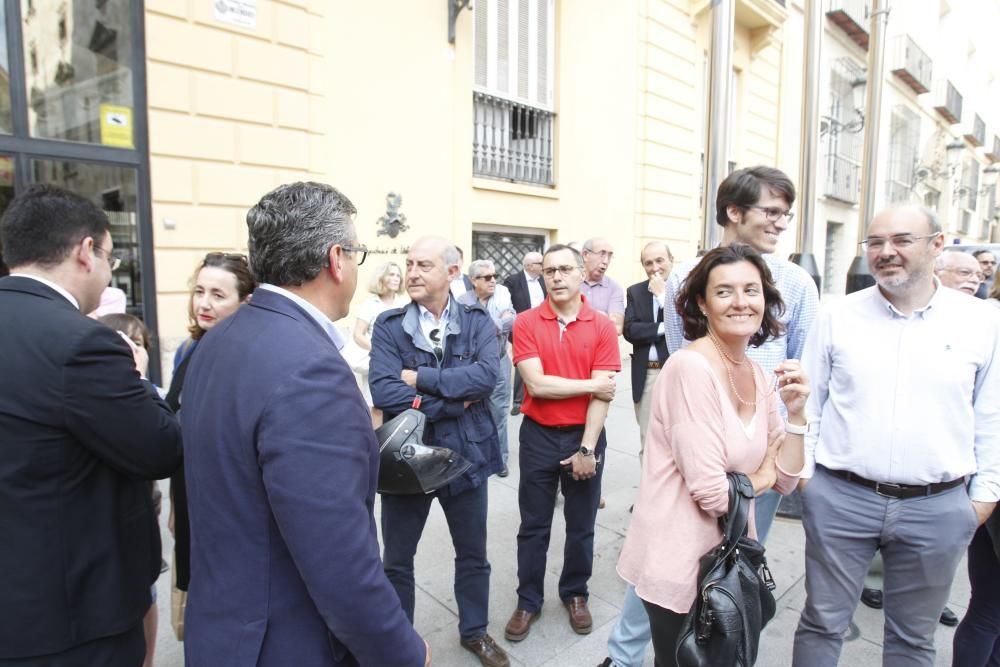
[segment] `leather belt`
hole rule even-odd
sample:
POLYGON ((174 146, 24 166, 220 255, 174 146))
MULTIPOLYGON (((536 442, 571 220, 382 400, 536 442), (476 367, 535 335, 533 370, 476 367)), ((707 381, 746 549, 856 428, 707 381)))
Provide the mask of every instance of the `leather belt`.
POLYGON ((964 477, 949 481, 924 485, 913 485, 878 482, 864 478, 848 471, 829 469, 825 469, 832 475, 875 491, 880 496, 897 499, 905 499, 930 496, 958 486, 966 482, 964 477))
POLYGON ((647 361, 647 369, 659 369, 663 366, 662 362, 658 361, 647 361))

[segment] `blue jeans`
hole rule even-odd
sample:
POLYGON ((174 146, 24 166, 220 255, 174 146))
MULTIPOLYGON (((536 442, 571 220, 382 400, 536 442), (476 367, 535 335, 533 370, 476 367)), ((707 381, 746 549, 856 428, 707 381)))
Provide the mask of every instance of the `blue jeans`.
MULTIPOLYGON (((562 428, 546 427, 525 416, 520 429, 520 477, 518 497, 521 523, 517 534, 518 590, 518 607, 530 612, 540 612, 543 603, 546 562, 557 491, 560 487, 564 498, 564 518, 566 525, 563 567, 558 586, 559 596, 564 601, 577 596, 588 597, 588 583, 593 567, 593 542, 604 463, 598 464, 596 476, 588 480, 575 480, 561 466, 559 462, 579 451, 584 426, 562 428)), ((607 445, 603 428, 595 448, 596 454, 603 457, 607 445)))
POLYGON ((490 398, 491 413, 497 428, 503 464, 506 468, 508 461, 508 433, 507 424, 509 415, 511 396, 510 392, 512 365, 509 354, 504 354, 499 361, 499 374, 497 383, 490 398))
POLYGON ((757 540, 764 545, 782 499, 782 495, 775 491, 769 489, 761 495, 755 499, 755 523, 757 534, 757 540))
POLYGON ((491 569, 486 552, 488 495, 486 482, 479 486, 455 495, 440 492, 427 495, 382 495, 381 527, 384 544, 384 571, 392 584, 411 623, 414 617, 415 593, 413 558, 433 499, 438 498, 447 521, 455 550, 455 576, 454 591, 459 614, 459 632, 462 640, 477 639, 486 633, 488 622, 489 582, 491 569))
POLYGON ((613 629, 608 641, 608 654, 616 667, 641 667, 645 658, 646 650, 651 640, 651 631, 649 617, 642 601, 635 592, 635 588, 630 584, 627 588, 623 601, 621 613, 613 629))

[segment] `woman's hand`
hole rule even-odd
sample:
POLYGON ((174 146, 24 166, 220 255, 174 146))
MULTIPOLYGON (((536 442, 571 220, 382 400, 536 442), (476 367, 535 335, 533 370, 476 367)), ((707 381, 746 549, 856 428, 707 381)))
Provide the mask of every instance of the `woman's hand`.
POLYGON ((790 420, 804 424, 804 415, 806 402, 810 392, 808 381, 799 361, 793 359, 781 362, 774 370, 781 399, 785 406, 790 420))
POLYGON ((759 495, 773 486, 777 479, 776 458, 786 435, 781 430, 777 430, 771 434, 771 438, 763 460, 757 470, 747 475, 753 485, 754 489, 755 495, 759 495))

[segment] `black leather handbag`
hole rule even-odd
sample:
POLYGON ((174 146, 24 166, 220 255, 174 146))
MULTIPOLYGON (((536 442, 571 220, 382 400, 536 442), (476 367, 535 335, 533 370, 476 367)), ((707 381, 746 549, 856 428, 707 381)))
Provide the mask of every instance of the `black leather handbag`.
POLYGON ((753 487, 748 477, 741 473, 732 472, 727 474, 730 488, 728 513, 720 519, 723 535, 723 541, 700 559, 697 599, 685 619, 676 648, 676 659, 679 667, 750 667, 756 662, 760 632, 775 614, 776 604, 772 591, 775 586, 766 564, 763 545, 747 536, 750 504, 754 496, 753 487))

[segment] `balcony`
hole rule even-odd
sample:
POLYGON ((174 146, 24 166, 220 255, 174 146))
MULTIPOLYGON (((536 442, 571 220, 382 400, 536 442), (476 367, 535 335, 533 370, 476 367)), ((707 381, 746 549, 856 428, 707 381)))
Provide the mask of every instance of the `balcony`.
POLYGON ((909 86, 915 93, 920 94, 929 92, 932 81, 932 62, 925 52, 919 48, 909 35, 900 35, 894 39, 892 59, 893 66, 892 73, 909 86))
POLYGON ((546 110, 480 92, 474 92, 473 172, 475 176, 498 179, 513 182, 552 187, 554 183, 553 162, 554 113, 546 110))
POLYGON ((890 179, 887 181, 886 190, 887 203, 891 204, 900 203, 905 203, 909 201, 911 192, 910 184, 890 179))
POLYGON ((856 43, 867 51, 869 42, 869 34, 866 25, 868 14, 868 0, 829 0, 828 9, 826 13, 827 17, 850 37, 856 43))
POLYGON ((984 146, 986 139, 985 123, 978 114, 974 114, 972 119, 963 128, 963 137, 971 144, 976 147, 984 146))
POLYGON ((991 150, 989 150, 985 153, 985 157, 992 162, 996 162, 1000 161, 1000 136, 995 135, 993 141, 993 145, 991 150))
POLYGON ((962 114, 962 106, 963 100, 962 96, 953 85, 950 81, 942 80, 935 86, 934 95, 933 107, 938 114, 951 124, 955 124, 961 121, 962 114))
POLYGON ((851 204, 856 204, 859 199, 859 185, 860 165, 840 155, 830 154, 827 158, 827 169, 824 193, 827 197, 851 204))

